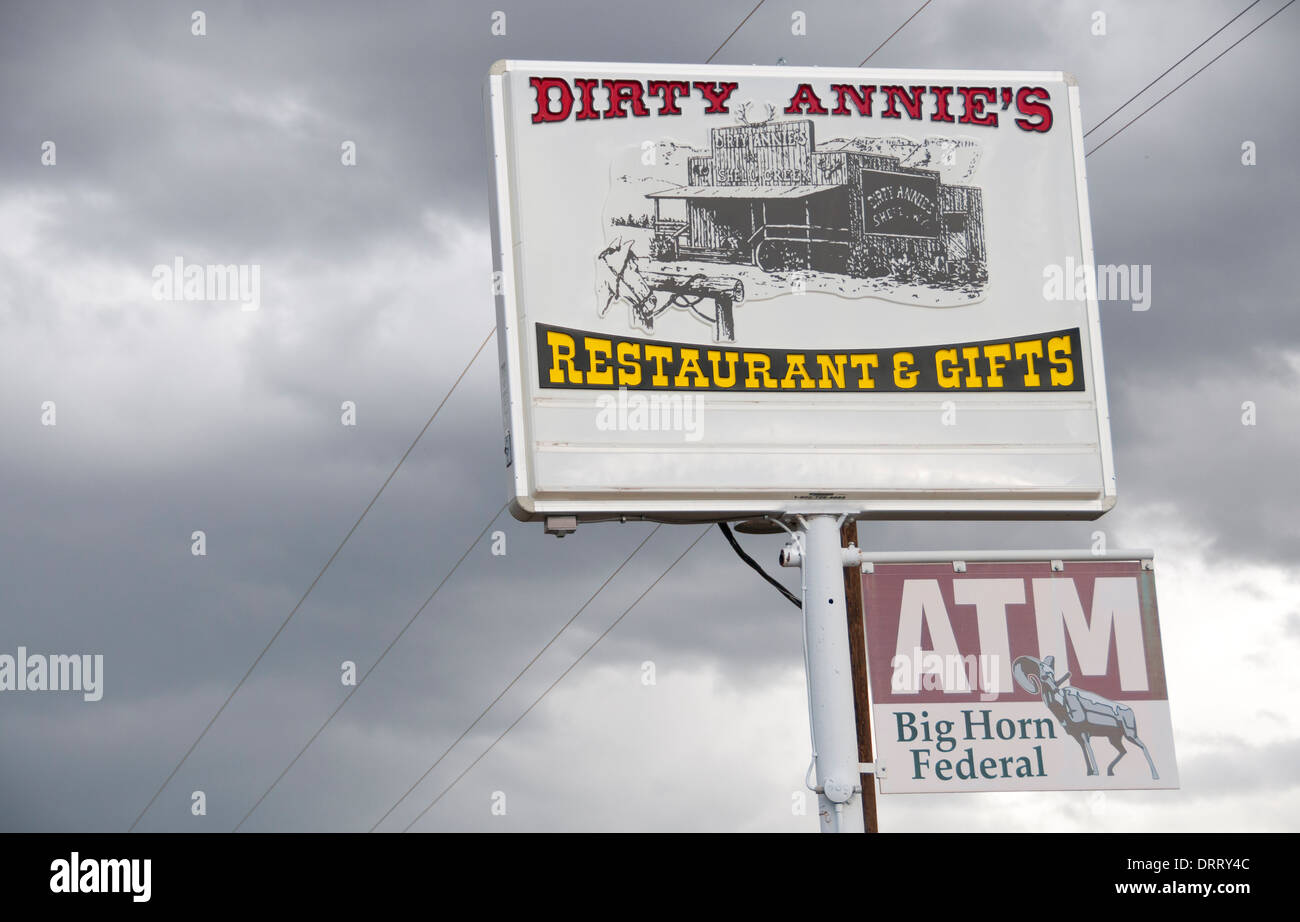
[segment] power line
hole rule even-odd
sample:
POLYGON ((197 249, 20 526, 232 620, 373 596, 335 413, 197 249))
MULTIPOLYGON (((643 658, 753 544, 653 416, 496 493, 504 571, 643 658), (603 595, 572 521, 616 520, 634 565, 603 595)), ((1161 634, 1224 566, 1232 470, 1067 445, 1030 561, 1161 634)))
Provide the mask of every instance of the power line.
MULTIPOLYGON (((331 563, 334 563, 334 559, 338 557, 339 551, 343 551, 343 545, 347 545, 348 538, 352 538, 352 533, 354 533, 370 510, 374 505, 389 483, 393 478, 398 470, 402 465, 406 461, 407 457, 424 436, 424 434, 429 428, 435 418, 445 405, 448 399, 463 379, 471 366, 481 353, 484 348, 491 337, 497 330, 494 325, 478 348, 474 353, 473 358, 471 358, 460 373, 459 377, 456 377, 456 381, 451 385, 451 389, 447 391, 447 394, 442 399, 442 403, 439 403, 437 408, 433 412, 433 414, 429 416, 429 420, 424 424, 424 428, 421 429, 419 434, 415 437, 415 441, 412 441, 406 452, 400 459, 387 478, 380 487, 374 497, 370 498, 370 501, 365 509, 357 519, 342 540, 326 562, 324 567, 321 567, 321 572, 316 574, 316 579, 312 581, 311 585, 307 586, 307 592, 304 592, 302 598, 298 598, 298 603, 285 619, 274 634, 266 644, 265 648, 258 654, 256 659, 253 659, 252 665, 248 667, 248 671, 244 673, 243 678, 239 680, 239 682, 226 698, 226 699, 217 710, 217 712, 212 718, 199 734, 199 735, 186 751, 185 756, 181 756, 181 761, 177 762, 177 764, 157 790, 149 800, 148 804, 144 805, 144 809, 140 811, 138 816, 127 831, 133 831, 135 827, 140 821, 157 800, 166 787, 172 780, 177 773, 185 763, 203 738, 217 721, 217 718, 221 718, 221 713, 226 709, 226 705, 229 705, 231 700, 234 700, 235 694, 239 693, 239 689, 243 687, 244 681, 247 681, 248 676, 252 675, 252 671, 257 667, 257 665, 268 651, 272 645, 287 626, 294 616, 305 600, 316 586, 321 577, 325 575, 325 571, 329 569, 331 563)), ((429 603, 433 601, 433 597, 438 595, 438 591, 444 584, 445 586, 447 580, 451 578, 452 573, 456 572, 460 566, 461 562, 464 562, 465 557, 468 557, 469 552, 473 549, 474 545, 477 545, 486 532, 487 530, 500 514, 506 507, 502 506, 493 517, 489 520, 485 526, 483 531, 476 537, 470 546, 465 549, 465 553, 460 555, 460 559, 456 561, 455 566, 452 566, 451 570, 447 572, 447 576, 443 577, 442 583, 439 583, 432 593, 429 594, 429 598, 426 598, 424 604, 419 607, 411 617, 403 628, 390 643, 380 656, 366 672, 357 683, 343 698, 343 701, 339 702, 339 705, 330 713, 329 717, 325 719, 325 723, 322 723, 320 727, 311 737, 299 752, 291 760, 284 770, 280 772, 276 779, 257 800, 247 812, 244 816, 235 826, 234 831, 238 831, 240 826, 242 826, 253 813, 270 794, 276 786, 289 772, 303 755, 312 745, 325 729, 338 713, 342 710, 344 705, 346 705, 352 696, 361 686, 370 674, 382 661, 393 647, 402 637, 407 630, 415 621, 420 616, 420 612, 424 611, 425 607, 428 607, 429 603)), ((758 12, 758 8, 762 6, 765 0, 758 0, 758 3, 754 5, 754 7, 744 19, 740 21, 740 25, 736 25, 736 29, 731 30, 731 35, 729 35, 724 39, 722 44, 715 49, 714 53, 708 57, 706 64, 714 59, 718 54, 732 39, 745 23, 749 21, 751 16, 758 12)), ((660 528, 656 524, 654 531, 651 531, 649 536, 646 536, 645 541, 643 541, 637 546, 637 550, 640 550, 642 545, 645 545, 645 542, 650 540, 650 537, 660 528)), ((542 648, 533 659, 534 660, 528 664, 532 666, 532 662, 536 662, 537 657, 541 657, 542 653, 546 653, 546 648, 542 648)), ((617 572, 623 568, 623 564, 620 564, 619 569, 610 575, 610 579, 613 579, 617 572)), ((507 685, 506 691, 510 691, 510 685, 507 685)), ((577 619, 577 614, 572 617, 577 619)), ((577 611, 581 615, 581 609, 577 611)), ((520 679, 517 675, 515 680, 520 679)), ((628 561, 624 560, 624 565, 628 561)), ((568 621, 572 624, 572 619, 568 621)), ((566 623, 564 627, 569 627, 566 623)), ((565 628, 560 628, 561 632, 565 628)), ((473 727, 473 724, 471 724, 471 731, 473 727)), ((525 670, 529 667, 524 666, 525 670)), ((636 554, 635 550, 632 554, 636 554)), ((608 584, 608 580, 606 580, 606 584, 608 584)), ((554 642, 553 638, 550 642, 554 642)), ((442 761, 440 757, 438 761, 442 761)), ((596 592, 599 593, 599 588, 596 592)), ((550 643, 545 646, 550 646, 550 643)), ((502 694, 507 693, 503 691, 502 694)), ((602 590, 604 587, 602 584, 602 590)), ((557 638, 560 635, 556 635, 557 638)), ((513 686, 513 680, 511 684, 513 686)), ((489 705, 490 710, 491 705, 489 705)))
POLYGON ((865 58, 860 62, 859 67, 865 66, 869 60, 910 23, 921 12, 930 4, 931 0, 925 0, 917 10, 910 16, 874 50, 865 58))
MULTIPOLYGON (((532 658, 494 699, 483 710, 467 728, 458 736, 456 740, 452 742, 434 762, 416 781, 385 813, 375 824, 373 824, 369 831, 373 832, 406 798, 442 761, 455 747, 457 745, 474 729, 482 719, 501 699, 518 681, 531 666, 537 662, 537 661, 554 643, 561 635, 579 616, 604 589, 627 564, 641 549, 659 529, 662 526, 658 524, 655 527, 642 541, 614 571, 588 599, 578 610, 532 658)), ((757 11, 763 4, 766 0, 760 0, 732 31, 706 60, 705 63, 711 63, 712 61, 730 41, 757 11)), ((579 658, 579 660, 574 662, 574 664, 569 667, 570 670, 577 665, 577 662, 589 652, 591 648, 590 646, 579 658)), ((632 608, 630 607, 614 622, 615 626, 630 609, 632 608)), ((611 625, 609 629, 597 639, 596 643, 605 636, 614 625, 611 625)), ((346 703, 347 699, 346 696, 344 700, 334 712, 336 714, 341 707, 346 703)), ((693 547, 700 539, 698 537, 695 542, 690 546, 693 547)), ((561 679, 567 674, 569 670, 565 670, 567 671, 561 675, 561 679)), ((676 561, 668 568, 670 569, 676 565, 676 561)), ((544 692, 542 697, 544 697, 547 692, 551 689, 549 687, 546 692, 544 692)), ((489 750, 485 751, 484 755, 492 748, 490 745, 489 750)), ((558 684, 559 679, 557 679, 555 684, 558 684)), ((298 757, 295 757, 294 762, 296 762, 298 757)), ((329 720, 328 718, 325 724, 328 724, 329 720)), ((291 761, 290 767, 291 769, 293 763, 291 761)), ((308 746, 312 743, 309 740, 308 746)), ((529 712, 525 711, 525 716, 529 712)), ((324 729, 324 725, 321 728, 322 731, 324 729)), ((497 741, 498 743, 501 737, 499 737, 497 741)), ((495 741, 491 746, 495 746, 495 741)), ((284 773, 282 773, 280 777, 283 777, 284 773)), ((450 791, 450 786, 446 789, 450 791)), ((267 795, 263 794, 263 799, 267 795)), ((373 671, 374 666, 370 667, 373 671)), ((314 742, 315 734, 312 739, 314 742)), ((350 692, 348 697, 352 696, 350 692)), ((537 702, 535 700, 533 707, 537 702)), ((319 729, 316 735, 319 735, 319 729)), ((256 809, 256 803, 253 809, 256 809)), ((633 607, 635 606, 636 602, 634 602, 633 607)), ((667 571, 665 571, 664 575, 666 575, 667 571)), ((375 665, 379 665, 377 661, 375 665)), ((362 681, 364 681, 364 677, 363 675, 362 681)), ((330 718, 332 720, 333 713, 330 718)), ((650 588, 653 588, 653 583, 650 588)), ((638 597, 638 602, 641 600, 638 597)), ((594 642, 591 646, 594 647, 594 642)), ((524 715, 521 715, 521 720, 524 715)), ((426 813, 429 808, 426 808, 426 813)), ((394 643, 397 642, 395 638, 394 643)), ((368 670, 367 675, 370 674, 368 670)), ((302 752, 298 754, 301 756, 302 752)), ((277 784, 279 779, 277 777, 277 784)), ((553 688, 554 684, 550 687, 553 688)), ((528 709, 531 710, 532 706, 528 709)), ((260 803, 261 799, 257 802, 260 803)), ((701 539, 703 536, 701 533, 701 539)), ((678 558, 679 561, 682 558, 678 558)), ((690 548, 687 549, 689 552, 690 548)), ((658 580, 655 581, 657 584, 658 580)), ((643 592, 642 599, 644 596, 643 592)), ((288 769, 285 770, 287 773, 288 769)), ((662 574, 660 578, 662 579, 662 574)), ((306 747, 304 747, 304 752, 306 747)), ((430 808, 432 807, 431 803, 430 808)))
POLYGON ((128 832, 133 831, 215 723, 301 607, 307 598, 332 564, 422 438, 481 353, 495 332, 494 326, 452 385, 393 469, 316 576, 230 693, 163 782, 129 827, 128 832))
POLYGON ((752 16, 762 5, 765 0, 760 0, 753 8, 709 57, 705 61, 706 64, 711 63, 716 56, 752 16))
POLYGON ((527 709, 448 785, 404 828, 403 832, 407 831, 426 814, 517 725, 595 648, 649 593, 663 579, 675 568, 711 529, 711 526, 706 526, 692 543, 674 560, 672 564, 643 591, 604 632, 593 641, 555 681, 532 702, 527 709))
POLYGON ((1085 156, 1090 156, 1186 84, 1242 42, 1248 38, 1295 2, 1295 0, 1288 0, 1287 3, 1213 58, 1206 64, 1196 71, 1151 105, 1091 150, 1087 152, 1085 156))
MULTIPOLYGON (((138 824, 220 716, 321 579, 406 460, 495 332, 493 328, 394 468, 284 621, 130 827, 130 832, 138 824)), ((440 591, 505 508, 503 504, 453 566, 453 567, 319 728, 235 827, 236 832, 300 759, 440 591)), ((661 527, 657 525, 529 662, 384 815, 370 828, 373 832, 471 731, 606 587, 661 527)), ((407 832, 551 692, 704 537, 707 527, 657 579, 594 641, 589 645, 559 677, 406 827, 407 832)), ((1288 2, 1090 151, 1090 156, 1295 2, 1288 2)), ((1255 0, 1085 133, 1089 136, 1260 2, 1255 0)), ((858 65, 865 65, 931 3, 927 0, 858 65)), ((760 0, 706 60, 709 64, 766 0, 760 0)), ((743 559, 762 572, 736 543, 724 527, 724 534, 743 559)), ((789 591, 763 574, 789 597, 789 591)))
MULTIPOLYGON (((463 732, 453 741, 424 773, 416 781, 385 813, 370 829, 371 833, 388 817, 443 760, 478 724, 483 718, 519 680, 529 668, 536 663, 539 658, 550 648, 561 635, 581 614, 608 585, 627 564, 641 549, 659 529, 662 526, 658 524, 655 527, 601 585, 575 613, 537 653, 532 658, 494 699, 487 706, 463 732)), ((759 0, 759 1, 705 61, 706 65, 712 61, 758 10, 766 0, 759 0)), ((560 677, 561 680, 595 645, 597 643, 629 612, 646 593, 643 593, 618 619, 579 657, 560 677)), ((479 758, 480 759, 505 736, 504 732, 479 758)), ((546 690, 541 697, 545 696, 555 684, 558 684, 559 679, 546 690)), ((686 550, 689 551, 704 536, 702 535, 686 550)), ((529 708, 528 711, 542 699, 539 697, 529 708)), ((434 804, 430 804, 420 815, 429 810, 434 804)), ((648 588, 652 588, 659 581, 658 579, 648 588)), ((674 560, 674 564, 669 567, 669 571, 678 562, 674 560)), ((661 580, 668 570, 658 578, 661 580)), ((525 711, 519 720, 529 712, 525 711)), ((443 793, 449 790, 451 786, 449 786, 443 793)), ((343 703, 346 704, 346 697, 343 703)), ((682 556, 686 556, 684 551, 682 556)), ((645 590, 648 594, 649 589, 645 590)), ((440 794, 439 799, 443 796, 440 794)), ((459 777, 455 780, 459 781, 459 777)), ((509 732, 509 727, 506 732, 509 732)), ((477 764, 477 759, 474 764, 477 764)), ((510 726, 513 728, 514 724, 510 726)))
POLYGON ((1217 30, 1172 65, 1094 126, 1084 133, 1085 138, 1112 118, 1190 57, 1234 22, 1260 2, 1260 0, 1254 0, 1250 4, 1217 30))
POLYGON ((474 720, 441 754, 390 808, 370 827, 369 832, 373 832, 428 776, 445 758, 479 723, 488 713, 555 642, 565 631, 624 568, 662 526, 658 524, 650 532, 543 647, 539 650, 508 684, 481 712, 474 720))
POLYGON ((249 809, 232 831, 236 833, 311 746, 371 674, 379 665, 457 570, 505 509, 507 504, 503 504, 493 515, 480 532, 468 546, 457 561, 374 662, 366 671, 333 711, 265 791, 249 809))

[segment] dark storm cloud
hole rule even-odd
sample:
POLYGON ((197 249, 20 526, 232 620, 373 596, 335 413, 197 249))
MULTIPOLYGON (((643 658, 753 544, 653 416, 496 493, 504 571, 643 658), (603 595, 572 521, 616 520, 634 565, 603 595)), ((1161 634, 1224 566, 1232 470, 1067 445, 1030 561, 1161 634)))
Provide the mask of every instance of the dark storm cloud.
MULTIPOLYGON (((703 61, 754 6, 740 3, 532 3, 508 10, 507 36, 490 35, 491 4, 206 4, 208 36, 189 35, 189 11, 166 4, 7 4, 0 14, 0 200, 13 207, 0 289, 7 385, 0 403, 0 519, 1 645, 105 654, 106 699, 93 706, 65 698, 6 700, 0 829, 125 829, 311 582, 491 326, 481 85, 496 58, 703 61), (160 305, 148 299, 149 270, 179 254, 192 261, 261 262, 264 310, 245 319, 221 306, 160 305), (41 430, 35 408, 57 398, 60 426, 41 430), (58 167, 39 166, 40 141, 58 141, 58 167), (339 426, 340 401, 358 404, 358 428, 339 426), (358 167, 339 165, 342 140, 357 141, 358 167), (207 531, 208 557, 189 555, 190 533, 207 531), (121 273, 140 279, 139 302, 122 295, 121 273)), ((1294 98, 1251 95, 1294 76, 1295 15, 1286 13, 1088 161, 1097 261, 1153 265, 1153 308, 1102 307, 1122 505, 1099 524, 861 525, 862 545, 886 548, 1088 546, 1094 529, 1143 543, 1142 509, 1167 502, 1226 554, 1292 563, 1297 549, 1292 512, 1277 496, 1295 466, 1295 369, 1283 352, 1300 348, 1288 264, 1296 243, 1294 98), (1259 426, 1240 427, 1241 400, 1260 403, 1259 426), (1259 166, 1239 165, 1244 139, 1257 141, 1259 166)), ((230 829, 343 697, 340 662, 369 668, 505 499, 494 345, 490 346, 266 659, 145 820, 143 829, 230 829), (209 817, 189 815, 190 791, 208 793, 209 817)), ((509 554, 493 558, 486 538, 249 824, 249 828, 366 828, 468 724, 633 549, 650 526, 586 527, 561 542, 500 515, 509 554)), ((1106 39, 1092 37, 1085 4, 934 4, 871 61, 880 66, 1065 68, 1078 74, 1090 125, 1228 18, 1217 4, 1115 11, 1106 39)), ((752 695, 799 670, 799 613, 743 567, 715 532, 706 538, 561 687, 586 687, 601 664, 717 673, 716 693, 752 695)), ((521 828, 674 828, 709 791, 693 783, 600 801, 627 814, 581 815, 569 765, 612 755, 584 736, 540 773, 514 760, 584 727, 582 714, 541 707, 474 775, 473 798, 499 784, 540 808, 518 819, 521 828)), ((790 35, 790 7, 766 3, 717 57, 718 63, 855 65, 915 9, 912 3, 863 4, 807 3, 808 36, 790 35)), ((698 531, 667 525, 449 761, 458 773, 661 573, 698 531)), ((449 798, 424 828, 479 828, 485 811, 449 798)), ((746 548, 792 587, 799 574, 774 567, 780 537, 743 537, 746 548)), ((403 826, 453 774, 439 773, 401 813, 403 826)), ((737 799, 718 828, 768 818, 737 799)), ((666 761, 694 744, 661 729, 666 761)), ((789 817, 784 780, 764 792, 789 817)), ((791 737, 807 735, 796 699, 791 737)))

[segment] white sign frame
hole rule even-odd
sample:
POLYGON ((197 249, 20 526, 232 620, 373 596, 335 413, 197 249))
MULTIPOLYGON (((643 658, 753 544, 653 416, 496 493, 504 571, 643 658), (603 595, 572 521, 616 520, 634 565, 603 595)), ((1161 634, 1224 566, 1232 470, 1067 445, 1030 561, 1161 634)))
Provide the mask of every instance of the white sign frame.
MULTIPOLYGON (((683 78, 744 81, 769 78, 867 83, 929 83, 1029 86, 1048 81, 1066 86, 1066 99, 1053 102, 1053 118, 1070 135, 1081 265, 1094 266, 1077 82, 1064 72, 852 69, 563 62, 499 61, 490 68, 485 94, 491 162, 493 263, 506 454, 513 515, 525 521, 572 514, 580 521, 637 518, 665 521, 708 521, 794 513, 844 513, 866 518, 904 519, 1094 519, 1115 505, 1116 490, 1097 301, 1091 288, 1077 326, 1088 358, 1081 365, 1095 414, 1096 439, 1086 447, 1098 474, 1090 483, 1069 488, 997 484, 990 479, 968 491, 912 489, 845 492, 843 485, 823 482, 791 483, 788 489, 756 488, 743 483, 686 484, 680 489, 607 482, 594 489, 539 481, 539 441, 534 426, 536 365, 526 325, 533 322, 523 279, 514 130, 511 118, 509 80, 516 74, 524 88, 529 74, 658 79, 683 78)), ((673 125, 655 126, 652 119, 646 130, 657 136, 672 131, 673 125)), ((659 445, 649 450, 671 453, 676 447, 659 445)), ((1048 457, 1052 448, 1026 446, 1048 457)), ((932 394, 937 415, 942 394, 932 394)))

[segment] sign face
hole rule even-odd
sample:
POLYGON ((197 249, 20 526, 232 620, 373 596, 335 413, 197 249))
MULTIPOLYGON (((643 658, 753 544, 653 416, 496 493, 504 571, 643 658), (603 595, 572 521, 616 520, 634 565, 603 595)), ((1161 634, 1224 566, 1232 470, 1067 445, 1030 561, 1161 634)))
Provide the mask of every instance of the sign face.
POLYGON ((1060 790, 1166 789, 1179 787, 1158 623, 1153 572, 1138 561, 1064 561, 1059 572, 1046 560, 1026 563, 967 563, 965 572, 954 572, 953 564, 878 564, 862 580, 878 784, 882 793, 1060 790))
POLYGON ((844 512, 866 517, 1093 518, 1110 508, 1116 496, 1094 288, 1058 283, 1092 261, 1077 86, 1060 72, 912 71, 520 62, 494 64, 488 79, 488 116, 493 154, 494 285, 512 511, 519 517, 706 519, 795 512, 844 512))

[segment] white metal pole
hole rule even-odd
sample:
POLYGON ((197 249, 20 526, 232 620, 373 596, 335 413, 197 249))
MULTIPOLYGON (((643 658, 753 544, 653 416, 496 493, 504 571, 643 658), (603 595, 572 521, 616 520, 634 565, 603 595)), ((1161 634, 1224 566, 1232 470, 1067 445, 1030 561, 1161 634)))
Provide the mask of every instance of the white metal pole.
POLYGON ((819 829, 824 832, 866 832, 857 788, 860 780, 848 627, 844 590, 844 565, 838 519, 829 515, 815 515, 800 519, 801 554, 804 594, 803 600, 808 664, 808 683, 819 806, 819 829))

